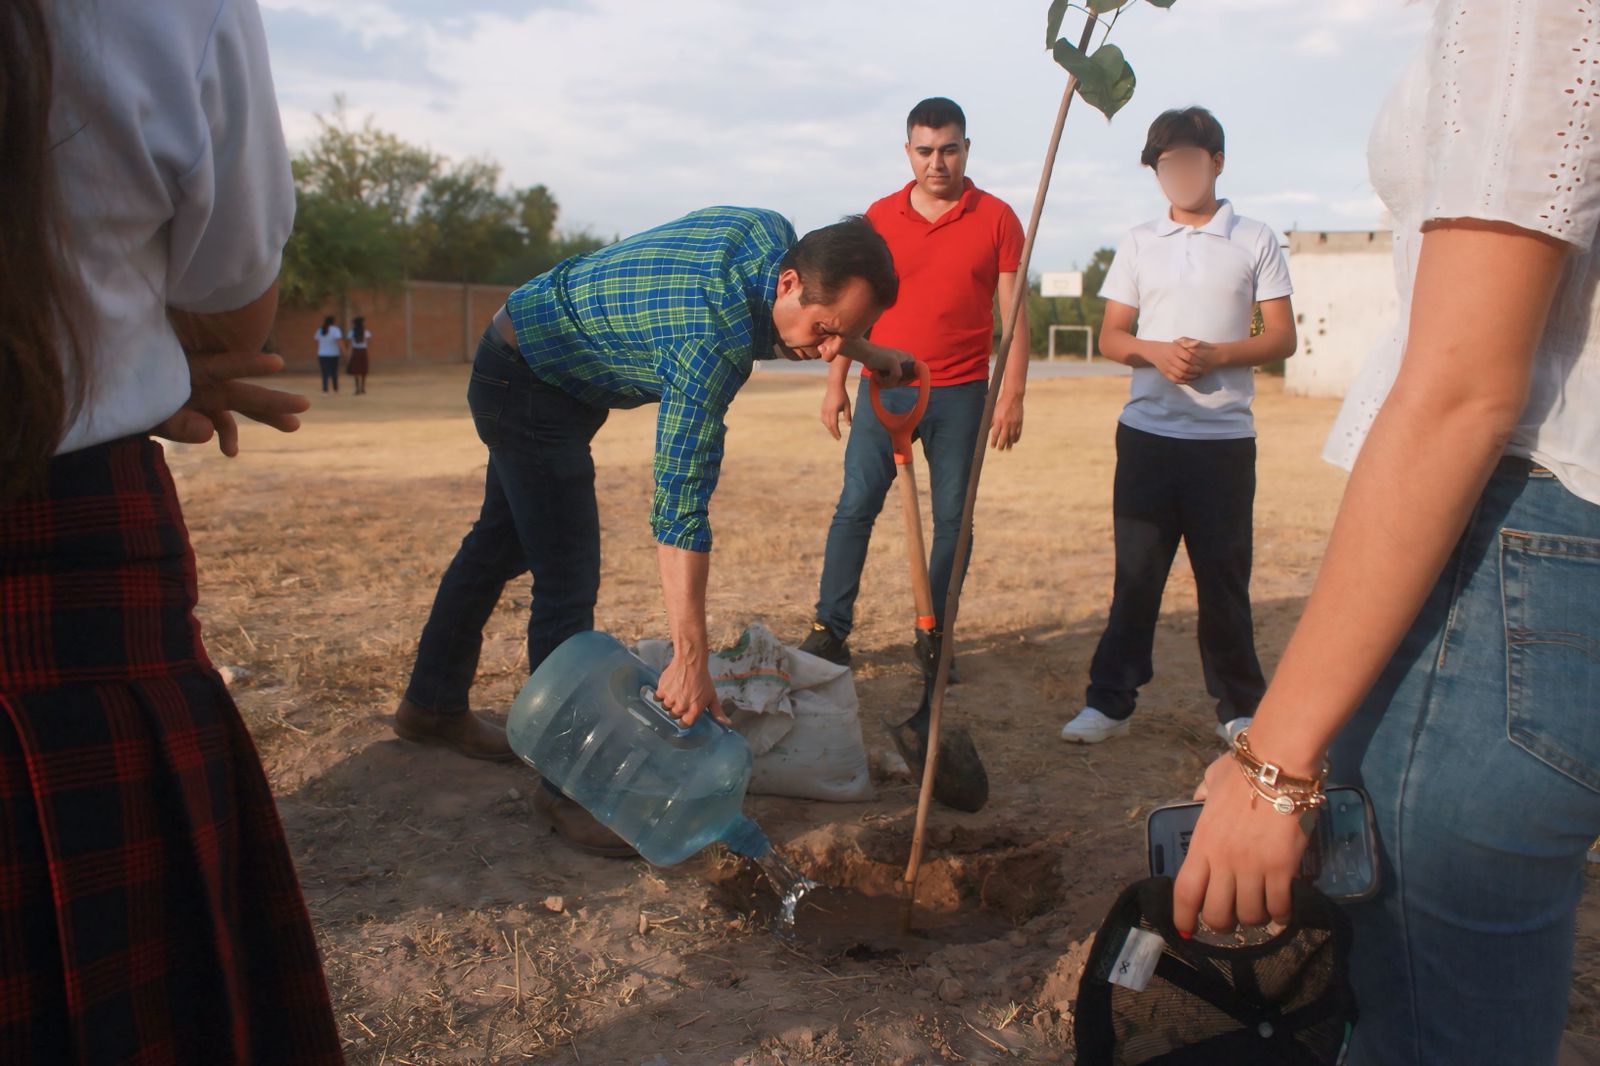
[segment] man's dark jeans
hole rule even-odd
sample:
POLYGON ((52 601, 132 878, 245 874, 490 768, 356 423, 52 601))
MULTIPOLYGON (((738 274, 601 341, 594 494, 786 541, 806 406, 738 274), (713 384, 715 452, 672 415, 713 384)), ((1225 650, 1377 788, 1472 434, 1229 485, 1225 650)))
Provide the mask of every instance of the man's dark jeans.
POLYGON ((531 672, 567 637, 592 628, 600 577, 600 534, 590 442, 609 414, 539 381, 521 356, 491 327, 480 340, 467 396, 478 435, 490 451, 480 514, 443 576, 422 635, 406 698, 418 706, 441 713, 464 713, 482 646, 482 631, 507 582, 531 570, 534 585, 528 628, 528 664, 531 672))

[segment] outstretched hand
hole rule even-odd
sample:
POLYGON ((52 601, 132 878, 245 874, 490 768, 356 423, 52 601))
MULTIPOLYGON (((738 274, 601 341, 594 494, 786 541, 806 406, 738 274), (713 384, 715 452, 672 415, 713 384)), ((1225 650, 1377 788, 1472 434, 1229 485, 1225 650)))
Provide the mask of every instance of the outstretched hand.
POLYGON ((821 359, 830 363, 841 356, 859 363, 871 372, 880 388, 892 388, 914 381, 917 375, 916 360, 908 353, 874 344, 863 339, 832 335, 822 339, 817 346, 821 359))

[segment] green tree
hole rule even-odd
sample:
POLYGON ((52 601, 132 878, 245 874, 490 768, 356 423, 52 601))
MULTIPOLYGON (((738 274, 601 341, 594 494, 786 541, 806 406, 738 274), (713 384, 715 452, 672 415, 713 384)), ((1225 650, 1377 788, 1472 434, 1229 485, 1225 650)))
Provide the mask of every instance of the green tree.
POLYGON ((370 117, 359 126, 352 126, 342 98, 336 97, 332 115, 317 115, 318 134, 292 161, 297 197, 297 221, 286 250, 280 288, 286 302, 304 305, 334 300, 342 304, 352 288, 393 288, 406 277, 417 256, 410 222, 416 202, 441 165, 440 158, 375 127, 370 117))
POLYGON ((407 252, 407 231, 394 223, 384 211, 356 201, 342 201, 322 194, 300 192, 294 233, 286 247, 280 281, 280 297, 286 304, 304 306, 323 303, 331 299, 342 305, 353 288, 393 289, 402 279, 402 264, 407 252))
POLYGON ((557 228, 560 205, 545 185, 501 189, 501 166, 490 159, 469 159, 457 163, 376 127, 370 116, 358 124, 352 121, 340 96, 330 114, 317 116, 318 134, 292 161, 298 200, 298 221, 286 251, 280 292, 292 304, 344 303, 352 289, 391 289, 410 278, 445 281, 521 283, 569 256, 601 247, 608 242, 585 232, 562 234, 557 228))
POLYGON ((343 97, 336 97, 332 116, 317 115, 318 135, 295 159, 297 182, 301 188, 343 202, 359 202, 384 211, 397 225, 409 224, 423 190, 440 173, 445 160, 428 150, 405 142, 392 133, 378 129, 369 115, 359 127, 352 127, 343 97))
POLYGON ((421 259, 415 276, 427 279, 464 282, 482 280, 495 264, 522 247, 525 239, 519 227, 518 208, 514 198, 499 192, 500 166, 487 160, 466 160, 434 175, 421 194, 413 224, 421 259))
POLYGON ((559 205, 551 192, 544 185, 536 185, 516 192, 517 215, 521 244, 495 266, 486 280, 503 284, 519 284, 546 271, 565 258, 598 249, 611 242, 587 232, 561 233, 557 229, 560 212, 559 205))

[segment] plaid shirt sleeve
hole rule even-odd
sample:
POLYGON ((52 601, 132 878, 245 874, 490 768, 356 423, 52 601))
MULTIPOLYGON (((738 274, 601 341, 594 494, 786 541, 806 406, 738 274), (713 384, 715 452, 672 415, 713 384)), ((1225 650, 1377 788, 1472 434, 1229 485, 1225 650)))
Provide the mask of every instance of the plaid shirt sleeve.
POLYGON ((719 352, 719 337, 708 336, 680 342, 676 351, 661 360, 660 367, 665 385, 659 406, 654 466, 655 485, 651 522, 657 542, 691 551, 710 552, 713 538, 709 521, 709 502, 718 480, 724 449, 726 411, 746 374, 719 352))

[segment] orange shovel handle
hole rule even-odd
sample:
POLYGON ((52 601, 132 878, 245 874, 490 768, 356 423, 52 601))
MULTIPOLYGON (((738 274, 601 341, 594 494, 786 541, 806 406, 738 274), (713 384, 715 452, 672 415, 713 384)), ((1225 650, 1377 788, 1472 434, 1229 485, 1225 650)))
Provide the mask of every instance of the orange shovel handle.
MULTIPOLYGON (((912 436, 927 407, 931 386, 931 372, 927 364, 919 360, 910 360, 909 365, 915 367, 916 387, 919 391, 914 406, 904 414, 890 414, 882 407, 879 384, 876 375, 869 375, 869 396, 876 415, 890 435, 896 464, 903 465, 910 462, 912 454, 912 436)), ((907 364, 902 364, 902 377, 906 377, 907 364)))

